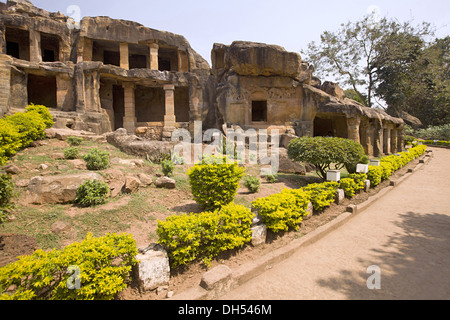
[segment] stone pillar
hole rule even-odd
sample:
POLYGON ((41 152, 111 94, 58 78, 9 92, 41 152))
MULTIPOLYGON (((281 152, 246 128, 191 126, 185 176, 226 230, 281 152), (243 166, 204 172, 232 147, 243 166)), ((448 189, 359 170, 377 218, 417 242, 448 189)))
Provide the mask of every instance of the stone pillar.
POLYGON ((125 69, 128 70, 129 70, 129 50, 128 43, 120 43, 120 67, 125 69))
POLYGON ((397 130, 393 129, 392 131, 391 129, 391 153, 395 154, 396 153, 398 152, 398 143, 397 134, 397 130))
POLYGON ((384 143, 383 150, 385 155, 391 154, 391 131, 389 128, 385 128, 384 130, 383 137, 384 143))
POLYGON ((74 99, 73 84, 73 80, 65 73, 56 75, 57 95, 57 109, 63 111, 74 111, 74 105, 73 103, 74 99))
POLYGON ((405 145, 404 138, 404 127, 402 124, 397 130, 397 152, 402 152, 405 150, 404 145, 405 145))
POLYGON ((29 31, 30 45, 30 62, 38 62, 36 63, 42 62, 41 43, 41 35, 39 31, 31 30, 29 31))
POLYGON ((164 85, 165 97, 165 110, 164 123, 163 136, 163 140, 170 140, 172 132, 176 129, 175 104, 175 95, 174 97, 175 85, 164 85))
POLYGON ((158 56, 159 46, 158 44, 154 43, 153 43, 149 45, 150 49, 150 69, 153 70, 159 70, 158 56))
POLYGON ((356 118, 348 118, 347 121, 348 135, 348 139, 350 139, 356 142, 360 143, 360 125, 361 119, 358 117, 354 117, 356 118))
POLYGON ((383 152, 383 129, 382 122, 377 121, 374 126, 373 147, 373 156, 378 157, 382 156, 383 152))
POLYGON ((137 120, 135 113, 135 87, 133 83, 123 83, 124 93, 124 103, 125 115, 123 119, 123 125, 129 134, 135 135, 136 125, 137 120))

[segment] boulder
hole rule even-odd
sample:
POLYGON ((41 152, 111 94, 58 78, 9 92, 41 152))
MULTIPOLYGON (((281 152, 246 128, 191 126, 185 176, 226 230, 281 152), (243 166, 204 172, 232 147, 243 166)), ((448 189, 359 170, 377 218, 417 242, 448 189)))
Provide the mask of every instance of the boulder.
POLYGON ((10 164, 3 167, 3 170, 8 174, 15 175, 20 173, 20 169, 15 165, 14 164, 10 164))
POLYGON ((282 134, 280 138, 280 147, 287 148, 291 140, 298 138, 298 136, 291 134, 282 134))
POLYGON ((141 183, 139 179, 133 176, 127 176, 125 179, 125 181, 124 192, 130 194, 135 192, 138 191, 141 183))
POLYGON ((251 228, 252 232, 252 242, 251 242, 254 247, 265 244, 266 243, 267 235, 267 226, 261 223, 251 228))
POLYGON ((321 87, 321 90, 334 97, 338 98, 340 100, 344 100, 345 98, 345 93, 343 89, 339 87, 339 85, 335 83, 328 81, 327 81, 323 83, 321 87))
POLYGON ((114 181, 109 184, 110 192, 110 196, 113 198, 117 197, 122 191, 125 185, 125 180, 118 180, 114 181))
POLYGON ((135 135, 128 135, 127 130, 122 128, 106 135, 107 142, 118 148, 123 152, 132 155, 144 158, 154 162, 160 160, 164 155, 171 154, 174 146, 178 144, 178 142, 159 141, 147 140, 143 138, 138 137, 135 135))
POLYGON ((159 188, 174 189, 176 188, 176 181, 170 178, 166 177, 159 177, 155 182, 155 186, 159 188))
POLYGON ((134 272, 139 285, 143 290, 147 290, 151 291, 163 286, 168 286, 170 279, 170 268, 168 255, 166 251, 158 246, 155 246, 155 249, 150 250, 140 254, 136 256, 136 259, 140 261, 134 268, 134 272))
POLYGON ((90 172, 84 173, 68 175, 50 176, 44 177, 40 176, 32 178, 28 186, 28 191, 31 198, 31 203, 36 204, 61 204, 73 202, 76 197, 78 187, 86 181, 89 180, 99 180, 103 181, 102 177, 97 173, 90 172))
POLYGON ((139 178, 142 187, 146 187, 152 184, 153 183, 153 179, 152 177, 148 175, 143 173, 139 173, 138 176, 138 180, 139 178))

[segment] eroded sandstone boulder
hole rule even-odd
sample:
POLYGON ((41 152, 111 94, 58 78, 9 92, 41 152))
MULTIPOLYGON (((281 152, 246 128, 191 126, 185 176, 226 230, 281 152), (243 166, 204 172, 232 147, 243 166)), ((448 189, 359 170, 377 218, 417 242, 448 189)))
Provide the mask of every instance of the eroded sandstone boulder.
POLYGON ((69 175, 49 176, 44 177, 40 176, 32 178, 28 186, 29 202, 35 204, 61 204, 73 202, 76 197, 78 187, 86 181, 89 180, 98 180, 103 181, 103 178, 98 173, 90 172, 82 173, 69 175))

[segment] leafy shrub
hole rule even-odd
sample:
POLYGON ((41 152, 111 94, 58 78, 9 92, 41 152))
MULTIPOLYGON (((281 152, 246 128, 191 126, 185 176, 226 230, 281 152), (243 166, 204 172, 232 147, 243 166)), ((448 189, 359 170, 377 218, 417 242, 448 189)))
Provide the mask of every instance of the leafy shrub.
POLYGON ((66 139, 66 142, 68 142, 70 146, 74 147, 79 146, 83 143, 84 139, 80 137, 71 136, 66 139))
POLYGON ((157 231, 159 238, 158 243, 162 245, 167 249, 170 261, 173 268, 201 259, 208 265, 215 256, 224 251, 240 247, 252 240, 252 233, 251 228, 253 216, 252 212, 247 208, 232 203, 212 212, 206 212, 199 214, 187 214, 179 216, 171 216, 167 218, 165 222, 159 221, 157 231))
POLYGON ((18 132, 20 137, 21 143, 23 147, 28 147, 32 142, 36 140, 45 138, 45 133, 46 125, 40 114, 36 111, 30 111, 25 113, 19 112, 14 114, 10 116, 4 117, 4 120, 13 125, 18 132))
POLYGON ((355 196, 358 189, 358 185, 353 178, 342 178, 340 182, 340 189, 343 189, 345 193, 346 197, 351 198, 355 196))
POLYGON ((105 151, 100 150, 96 148, 90 150, 90 152, 83 157, 86 163, 88 171, 89 170, 103 170, 109 167, 110 164, 109 153, 105 151))
POLYGON ((367 177, 371 184, 371 187, 375 187, 379 185, 382 181, 383 173, 383 168, 380 166, 369 166, 369 171, 367 175, 367 177))
POLYGON ((315 211, 321 211, 332 204, 335 200, 336 195, 339 184, 336 182, 327 182, 319 184, 311 184, 303 188, 305 192, 309 193, 310 199, 313 205, 315 211))
POLYGON ((415 131, 413 135, 418 138, 426 140, 434 140, 449 141, 450 139, 450 124, 446 124, 446 125, 430 127, 429 128, 415 131))
POLYGON ((356 184, 356 192, 364 189, 365 187, 365 181, 368 180, 367 175, 368 174, 361 173, 357 173, 353 174, 350 174, 349 177, 350 178, 354 180, 356 184))
POLYGON ((80 153, 80 151, 78 147, 72 147, 64 149, 64 155, 65 159, 70 160, 77 159, 80 153))
POLYGON ((362 161, 367 161, 363 147, 358 143, 352 140, 340 138, 328 137, 301 137, 291 141, 288 146, 288 154, 290 159, 300 162, 307 162, 315 165, 318 175, 325 179, 327 171, 332 169, 332 165, 334 165, 335 169, 339 170, 345 167, 351 172, 356 171, 356 165, 362 161))
POLYGON ((7 216, 7 210, 11 208, 12 204, 12 199, 14 195, 14 184, 12 180, 10 175, 6 174, 1 174, 0 177, 0 223, 4 222, 4 221, 7 216))
POLYGON ((43 120, 45 124, 47 129, 53 127, 54 124, 53 117, 50 112, 48 108, 42 105, 36 105, 32 103, 26 108, 26 112, 36 112, 40 115, 43 120))
POLYGON ((111 300, 120 292, 127 287, 132 266, 138 262, 135 258, 137 251, 136 243, 132 236, 124 234, 120 235, 110 234, 100 238, 94 238, 90 233, 83 242, 71 244, 63 250, 54 250, 47 252, 40 250, 29 256, 23 256, 16 262, 0 268, 0 299, 19 300, 17 299, 38 300, 111 300), (77 267, 80 273, 77 279, 75 272, 68 273, 70 265, 77 267), (75 284, 79 278, 79 290, 70 290, 67 284, 75 284))
POLYGON ((98 180, 88 180, 80 186, 77 190, 77 196, 75 202, 84 207, 89 207, 104 204, 106 200, 109 193, 109 188, 107 184, 98 180))
POLYGON ((278 176, 275 174, 272 174, 268 175, 264 176, 264 177, 268 183, 269 183, 273 184, 278 182, 278 176))
POLYGON ((163 160, 161 163, 163 174, 168 177, 173 175, 173 174, 175 167, 175 163, 170 160, 163 160))
POLYGON ((22 147, 21 136, 14 126, 14 125, 8 122, 3 119, 0 119, 0 165, 3 165, 7 163, 8 159, 16 154, 18 150, 22 147))
POLYGON ((383 171, 382 176, 382 181, 384 181, 390 178, 393 172, 393 167, 391 163, 387 162, 380 162, 380 167, 381 167, 383 171))
POLYGON ((272 195, 264 198, 259 198, 252 202, 252 208, 259 210, 259 213, 268 229, 276 233, 293 229, 297 230, 305 215, 310 201, 310 194, 300 189, 296 190, 284 189, 281 193, 272 195))
POLYGON ((256 177, 252 176, 247 176, 245 177, 244 178, 244 186, 248 189, 250 193, 255 193, 259 192, 261 184, 260 179, 256 177))
POLYGON ((380 162, 383 163, 388 163, 391 165, 392 169, 393 173, 394 172, 398 170, 402 167, 402 163, 401 159, 397 156, 393 155, 392 155, 382 158, 380 162))
POLYGON ((220 157, 222 161, 208 161, 204 159, 199 163, 195 165, 187 172, 191 189, 194 199, 204 210, 213 211, 232 202, 236 194, 239 187, 239 183, 244 174, 244 169, 239 167, 236 163, 227 163, 226 157, 220 157))

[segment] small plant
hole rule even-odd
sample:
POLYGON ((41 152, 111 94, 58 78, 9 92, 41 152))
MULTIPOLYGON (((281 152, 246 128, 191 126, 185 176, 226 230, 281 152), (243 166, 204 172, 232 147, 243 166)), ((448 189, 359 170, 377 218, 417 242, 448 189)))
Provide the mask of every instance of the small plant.
POLYGON ((163 174, 168 177, 172 176, 175 168, 175 165, 173 161, 169 160, 163 160, 161 163, 163 174))
POLYGON ((244 185, 249 191, 249 192, 253 194, 259 192, 261 184, 260 179, 256 177, 252 176, 246 176, 244 179, 244 185))
POLYGON ((339 186, 338 182, 324 182, 326 183, 315 184, 311 184, 303 188, 304 191, 310 194, 311 201, 315 211, 321 211, 332 204, 335 200, 336 193, 339 186))
POLYGON ((374 187, 378 186, 382 181, 383 173, 384 169, 380 166, 371 166, 370 165, 368 174, 367 175, 369 181, 370 179, 371 186, 374 187))
POLYGON ((68 142, 70 146, 74 147, 79 146, 83 143, 84 139, 80 137, 76 137, 72 136, 66 139, 66 142, 68 142))
POLYGON ((78 147, 72 147, 64 149, 64 155, 65 159, 70 160, 72 160, 77 159, 80 153, 80 151, 78 147))
POLYGON ((264 177, 268 183, 269 183, 273 184, 278 182, 278 176, 275 174, 270 174, 272 175, 267 175, 264 177))
POLYGON ((12 199, 14 196, 14 184, 12 180, 10 175, 6 174, 1 174, 0 177, 0 223, 1 223, 6 219, 7 215, 7 210, 11 208, 12 206, 12 199))
POLYGON ((351 198, 355 196, 358 188, 358 186, 354 179, 350 178, 345 178, 340 180, 340 189, 343 189, 345 193, 346 197, 351 198))
POLYGON ((89 207, 103 204, 106 202, 109 192, 109 188, 107 184, 98 180, 88 180, 80 186, 77 190, 77 196, 75 202, 83 207, 89 207))
POLYGON ((88 171, 89 170, 103 170, 109 167, 110 163, 109 154, 108 152, 102 151, 96 148, 94 148, 87 154, 83 157, 86 163, 88 171))

